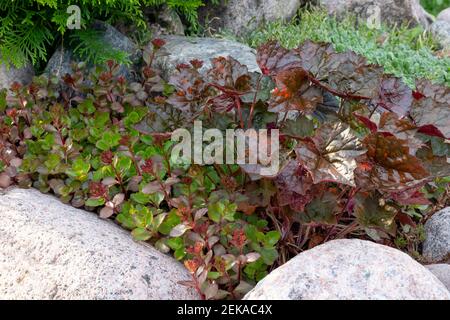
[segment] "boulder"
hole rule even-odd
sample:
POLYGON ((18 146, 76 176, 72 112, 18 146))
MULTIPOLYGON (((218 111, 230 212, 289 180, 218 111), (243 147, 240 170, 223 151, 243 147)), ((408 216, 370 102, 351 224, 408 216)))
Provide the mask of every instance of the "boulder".
POLYGON ((344 239, 340 240, 334 240, 301 253, 282 266, 274 270, 256 285, 244 298, 248 300, 258 299, 305 300, 327 299, 338 300, 367 300, 390 299, 396 300, 415 299, 450 299, 450 293, 440 281, 429 271, 406 254, 393 248, 367 241, 356 239, 344 239))
POLYGON ((448 8, 442 11, 437 15, 436 20, 442 21, 446 21, 446 22, 450 23, 450 8, 448 8))
POLYGON ((411 26, 422 25, 425 29, 432 21, 432 17, 421 7, 419 0, 319 0, 320 3, 329 13, 338 17, 342 17, 349 13, 353 13, 361 20, 372 24, 377 22, 383 22, 389 25, 399 25, 403 23, 407 23, 411 26))
POLYGON ((21 68, 17 68, 12 65, 7 66, 0 62, 0 89, 9 89, 12 83, 17 82, 23 85, 27 85, 31 82, 34 75, 34 71, 32 65, 28 64, 21 68))
POLYGON ((442 48, 447 50, 450 49, 450 22, 445 21, 441 20, 437 20, 431 25, 430 30, 436 40, 442 48))
POLYGON ((211 32, 221 31, 229 31, 236 35, 241 35, 255 28, 262 23, 278 20, 289 20, 294 17, 303 1, 301 0, 220 0, 218 5, 209 2, 203 7, 199 8, 199 20, 204 27, 211 32))
POLYGON ((428 270, 434 274, 446 287, 450 292, 450 264, 431 264, 433 265, 428 265, 426 266, 428 270))
POLYGON ((189 60, 198 59, 204 62, 201 72, 206 70, 211 67, 210 59, 219 56, 230 56, 236 59, 241 63, 247 66, 250 72, 261 72, 256 61, 256 54, 255 50, 243 44, 228 40, 212 38, 204 38, 177 36, 164 36, 163 38, 166 42, 164 48, 168 55, 161 55, 156 57, 155 62, 155 66, 161 69, 165 78, 174 72, 177 65, 181 63, 189 63, 189 60))
POLYGON ((145 244, 133 241, 130 234, 112 222, 102 220, 92 213, 83 211, 63 204, 57 199, 51 196, 42 194, 37 190, 11 189, 0 195, 0 299, 145 299, 199 299, 194 289, 180 285, 177 281, 190 280, 190 275, 181 263, 145 244))
POLYGON ((437 17, 434 23, 430 26, 430 30, 433 35, 439 44, 446 50, 450 50, 450 8, 442 11, 437 17))
MULTIPOLYGON (((142 56, 142 53, 134 43, 134 42, 115 28, 108 24, 97 20, 92 26, 93 30, 101 31, 102 35, 101 39, 106 44, 117 50, 119 50, 127 53, 131 62, 131 66, 126 66, 122 65, 118 73, 124 76, 129 80, 135 80, 135 76, 133 70, 134 67, 138 67, 142 56)), ((44 72, 49 75, 55 75, 59 77, 63 76, 67 73, 72 73, 72 64, 75 62, 79 62, 83 60, 75 56, 71 48, 59 47, 49 60, 44 72)))
POLYGON ((423 244, 423 255, 426 260, 431 263, 443 262, 446 261, 450 262, 450 207, 447 207, 434 214, 425 224, 425 240, 423 244))

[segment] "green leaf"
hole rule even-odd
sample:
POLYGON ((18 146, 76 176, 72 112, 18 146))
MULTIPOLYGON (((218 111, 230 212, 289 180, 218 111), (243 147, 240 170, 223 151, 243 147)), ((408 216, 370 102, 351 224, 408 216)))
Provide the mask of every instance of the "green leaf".
POLYGON ((96 147, 99 149, 103 151, 109 150, 110 147, 108 143, 103 140, 99 140, 98 142, 97 140, 96 147))
POLYGON ((94 107, 93 100, 91 99, 87 99, 78 105, 79 112, 86 114, 91 114, 95 112, 96 110, 95 105, 94 107))
POLYGON ((174 257, 178 260, 179 260, 183 259, 186 254, 185 248, 183 247, 180 248, 174 251, 174 257))
POLYGON ((86 200, 85 205, 91 207, 96 207, 101 206, 105 204, 105 199, 101 198, 88 198, 90 199, 86 200))
POLYGON ((215 202, 217 203, 210 204, 208 207, 208 215, 211 220, 217 223, 219 223, 223 214, 224 210, 225 210, 225 206, 223 202, 215 202))
POLYGON ((168 235, 173 228, 174 227, 180 223, 181 221, 180 217, 177 214, 176 210, 172 210, 167 216, 167 217, 164 221, 160 226, 158 230, 161 234, 166 235, 168 235))
POLYGON ((267 233, 266 232, 264 243, 267 246, 274 246, 279 240, 281 236, 279 232, 277 231, 271 231, 267 233))
POLYGON ((264 247, 259 250, 259 252, 265 264, 270 265, 271 265, 275 262, 278 257, 278 253, 276 249, 274 248, 268 248, 264 247))
POLYGON ((140 204, 146 205, 147 204, 150 202, 150 195, 144 194, 140 192, 136 193, 131 194, 130 199, 140 204))
POLYGON ((177 250, 183 247, 184 245, 184 241, 181 237, 177 237, 175 238, 171 238, 167 239, 166 244, 173 250, 177 250))
POLYGON ((146 241, 150 239, 151 237, 151 233, 147 230, 144 228, 137 228, 132 231, 132 235, 135 240, 142 241, 146 241))

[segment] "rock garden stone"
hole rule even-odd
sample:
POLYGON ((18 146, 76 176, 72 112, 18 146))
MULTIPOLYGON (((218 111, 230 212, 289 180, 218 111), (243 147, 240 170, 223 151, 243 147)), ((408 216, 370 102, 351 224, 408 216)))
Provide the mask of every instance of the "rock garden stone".
POLYGON ((423 244, 423 255, 430 263, 443 262, 445 261, 450 262, 450 207, 448 207, 434 214, 425 224, 425 236, 426 238, 423 244))
POLYGON ((219 56, 230 56, 236 59, 242 64, 246 65, 250 72, 260 72, 256 59, 255 50, 243 44, 228 40, 212 38, 204 38, 177 36, 166 36, 162 38, 166 41, 164 48, 167 54, 156 58, 155 63, 163 72, 163 76, 166 77, 174 72, 177 65, 181 63, 189 63, 190 60, 197 59, 204 61, 203 68, 199 71, 204 71, 211 67, 210 59, 219 56))
POLYGON ((433 265, 428 265, 426 266, 428 270, 429 270, 446 286, 449 291, 450 289, 450 264, 431 264, 433 265))
POLYGON ((278 20, 288 20, 295 16, 302 2, 299 0, 221 0, 219 5, 207 4, 199 10, 199 14, 200 20, 207 30, 214 31, 224 30, 229 31, 236 35, 241 35, 245 32, 253 29, 262 23, 278 20))
POLYGON ((442 21, 446 21, 446 22, 450 23, 450 8, 448 8, 440 12, 436 18, 436 20, 442 21))
MULTIPOLYGON (((130 67, 122 65, 118 73, 124 76, 129 80, 134 80, 133 68, 139 64, 142 54, 132 40, 107 23, 98 21, 93 24, 92 29, 101 31, 103 34, 101 39, 113 48, 128 53, 132 64, 130 67)), ((67 73, 72 73, 72 63, 82 61, 82 59, 77 58, 74 54, 72 49, 59 47, 49 60, 45 69, 45 73, 50 75, 63 76, 67 73)))
POLYGON ((36 190, 13 189, 0 194, 0 299, 199 299, 198 294, 193 289, 178 284, 179 281, 190 279, 190 275, 181 263, 145 244, 134 242, 129 233, 109 221, 102 220, 92 213, 83 211, 63 204, 56 198, 42 194, 36 190))
POLYGON ((419 0, 320 0, 320 4, 325 7, 328 12, 339 17, 343 17, 350 12, 357 15, 357 17, 366 21, 371 20, 370 17, 374 17, 379 13, 380 21, 390 25, 407 23, 411 26, 421 25, 427 28, 432 21, 432 19, 429 14, 421 7, 419 0))
POLYGON ((433 35, 437 41, 443 49, 450 49, 450 22, 449 22, 442 20, 437 20, 431 25, 430 29, 433 35))
POLYGON ((450 50, 450 8, 442 11, 437 17, 435 21, 431 26, 430 29, 435 38, 444 49, 450 50))
POLYGON ((0 89, 5 89, 3 88, 9 89, 12 83, 16 82, 20 83, 24 85, 28 84, 31 82, 34 75, 34 71, 32 66, 33 65, 29 64, 21 68, 17 68, 12 65, 8 67, 4 64, 0 63, 0 89))
POLYGON ((248 300, 259 299, 263 300, 274 299, 304 300, 317 299, 444 299, 450 299, 450 293, 440 281, 428 270, 406 254, 393 248, 367 241, 356 239, 343 239, 341 240, 334 240, 301 253, 282 266, 276 269, 258 283, 256 287, 244 297, 248 300))

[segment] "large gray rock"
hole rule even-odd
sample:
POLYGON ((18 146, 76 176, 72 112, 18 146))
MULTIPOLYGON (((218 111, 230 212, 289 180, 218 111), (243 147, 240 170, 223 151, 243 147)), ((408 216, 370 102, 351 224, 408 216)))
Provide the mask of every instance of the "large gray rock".
MULTIPOLYGON (((113 48, 128 53, 131 62, 131 66, 126 66, 122 65, 118 73, 130 80, 135 80, 135 76, 133 72, 134 67, 138 67, 142 56, 141 52, 131 39, 126 36, 110 25, 101 21, 97 21, 91 26, 92 30, 99 30, 102 34, 101 40, 105 42, 104 43, 113 48)), ((59 77, 63 76, 67 73, 72 73, 72 64, 75 62, 85 61, 75 56, 71 48, 59 47, 49 60, 45 69, 45 73, 49 75, 55 75, 59 77)))
POLYGON ((450 22, 445 21, 441 20, 437 20, 431 25, 430 30, 434 37, 443 49, 450 49, 450 22))
POLYGON ((344 16, 349 13, 354 14, 363 21, 372 21, 368 23, 377 23, 371 19, 374 18, 379 14, 379 21, 391 25, 407 23, 411 26, 421 25, 424 27, 428 27, 432 20, 431 16, 421 7, 419 0, 319 0, 320 4, 324 6, 330 14, 336 15, 340 17, 344 16))
POLYGON ((155 66, 161 69, 165 78, 174 72, 177 65, 181 63, 189 63, 189 60, 198 59, 204 62, 201 72, 211 67, 210 59, 219 56, 230 56, 236 59, 241 63, 247 66, 250 72, 261 72, 256 61, 255 50, 243 44, 228 40, 212 38, 204 38, 177 36, 164 36, 163 38, 166 42, 164 48, 168 55, 164 55, 158 56, 155 60, 155 66))
POLYGON ((431 264, 433 265, 428 265, 426 266, 428 270, 429 270, 445 285, 448 290, 450 290, 450 264, 431 264))
POLYGON ((440 12, 436 18, 436 20, 445 21, 449 23, 450 23, 450 8, 448 8, 440 12))
POLYGON ((199 14, 200 20, 207 30, 212 31, 230 31, 236 35, 241 35, 248 31, 253 29, 264 22, 279 20, 288 20, 294 17, 303 0, 221 0, 219 5, 215 5, 207 2, 206 6, 199 8, 199 14))
POLYGON ((450 262, 450 207, 448 207, 434 214, 425 224, 425 236, 426 238, 423 244, 423 255, 429 262, 433 263, 446 261, 450 262))
POLYGON ((367 241, 356 239, 344 239, 342 240, 334 240, 301 253, 282 266, 276 269, 258 283, 256 287, 246 295, 244 299, 259 299, 263 300, 272 299, 302 300, 319 299, 357 299, 450 299, 450 293, 440 281, 429 271, 406 254, 393 248, 367 241))
POLYGON ((444 49, 450 49, 450 8, 442 11, 437 17, 434 23, 430 27, 431 32, 435 38, 444 49))
POLYGON ((180 285, 176 282, 190 279, 190 275, 181 263, 149 246, 133 241, 129 233, 112 223, 98 218, 95 214, 76 209, 63 204, 54 197, 42 194, 36 190, 13 189, 0 196, 0 299, 199 299, 194 289, 180 285))
POLYGON ((34 71, 32 66, 33 65, 29 64, 21 68, 16 68, 12 65, 8 67, 4 64, 0 63, 0 89, 9 89, 12 83, 17 82, 23 85, 27 85, 31 82, 34 75, 34 71))

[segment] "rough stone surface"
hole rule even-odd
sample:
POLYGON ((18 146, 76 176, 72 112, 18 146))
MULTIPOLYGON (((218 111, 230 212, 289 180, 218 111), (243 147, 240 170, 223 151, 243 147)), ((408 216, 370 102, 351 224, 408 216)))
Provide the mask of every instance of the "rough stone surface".
POLYGON ((340 17, 350 12, 357 15, 360 18, 366 21, 369 17, 373 17, 379 13, 380 21, 390 25, 408 23, 412 26, 421 25, 424 27, 428 27, 432 20, 431 16, 424 10, 420 4, 419 0, 320 0, 320 4, 324 6, 330 14, 335 14, 340 17))
POLYGON ((436 20, 442 21, 446 21, 446 22, 450 23, 450 8, 448 8, 440 12, 436 18, 436 20))
MULTIPOLYGON (((110 25, 103 22, 98 21, 93 24, 92 29, 104 32, 102 38, 105 42, 117 50, 123 51, 129 54, 130 59, 132 63, 132 67, 122 66, 120 68, 119 73, 130 80, 134 80, 133 70, 133 66, 138 64, 142 54, 133 42, 133 41, 121 33, 115 28, 110 25)), ((59 47, 49 60, 44 72, 50 75, 63 76, 67 73, 72 73, 72 63, 82 61, 73 55, 73 51, 69 48, 64 48, 59 47)))
POLYGON ((442 20, 437 20, 431 25, 430 29, 433 35, 439 44, 445 49, 450 49, 450 22, 449 22, 442 20))
POLYGON ((428 265, 426 266, 429 271, 430 271, 445 285, 448 290, 450 290, 450 264, 434 264, 432 265, 428 265))
POLYGON ((448 207, 436 213, 426 222, 425 227, 425 236, 426 238, 423 245, 423 255, 429 262, 433 263, 446 261, 450 262, 450 207, 448 207))
POLYGON ((368 299, 372 300, 379 299, 450 299, 450 293, 440 281, 429 271, 406 254, 398 250, 371 242, 357 239, 343 239, 341 240, 334 240, 301 253, 282 266, 276 269, 258 283, 256 287, 245 296, 246 300, 259 299, 263 300, 274 299, 300 300, 321 299, 368 299))
POLYGON ((255 50, 243 44, 236 42, 227 40, 211 38, 202 38, 178 36, 166 36, 162 38, 166 41, 165 49, 168 55, 155 58, 155 65, 163 70, 163 76, 166 77, 174 72, 176 65, 180 63, 189 63, 190 60, 195 59, 203 60, 204 64, 200 72, 204 71, 211 67, 210 59, 219 56, 231 56, 236 59, 241 63, 247 66, 250 72, 261 72, 256 62, 255 50))
POLYGON ((221 0, 219 5, 208 3, 203 7, 200 8, 199 13, 200 21, 208 31, 216 31, 223 30, 230 31, 236 35, 241 35, 246 31, 253 29, 263 22, 274 21, 279 19, 288 20, 294 17, 303 1, 297 0, 221 0))
POLYGON ((161 34, 184 35, 184 26, 180 17, 174 10, 170 9, 167 5, 163 5, 161 9, 158 10, 158 14, 156 18, 157 25, 150 25, 153 34, 155 38, 155 33, 159 35, 161 34))
POLYGON ((20 68, 16 68, 13 66, 8 67, 0 62, 0 89, 5 89, 3 88, 9 89, 13 82, 18 82, 25 85, 31 82, 34 75, 34 71, 32 65, 30 64, 24 67, 20 68))
POLYGON ((189 273, 180 263, 149 246, 134 242, 129 233, 110 222, 99 219, 95 214, 76 209, 63 204, 57 199, 34 190, 13 189, 0 194, 0 299, 198 299, 196 292, 192 289, 181 285, 176 282, 190 279, 189 273))
POLYGON ((430 30, 434 36, 441 46, 445 49, 450 50, 450 8, 442 11, 437 17, 434 23, 430 26, 430 30))

